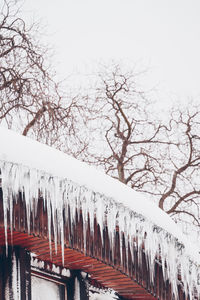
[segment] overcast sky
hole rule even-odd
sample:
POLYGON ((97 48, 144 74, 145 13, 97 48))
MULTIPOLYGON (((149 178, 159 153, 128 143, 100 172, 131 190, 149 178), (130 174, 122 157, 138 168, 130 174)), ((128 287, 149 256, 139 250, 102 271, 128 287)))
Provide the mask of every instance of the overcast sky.
POLYGON ((96 62, 102 60, 107 61, 111 59, 123 60, 131 66, 137 65, 149 69, 143 85, 152 86, 157 86, 165 100, 169 98, 185 100, 189 98, 198 98, 200 92, 200 0, 55 0, 25 0, 25 10, 29 11, 28 18, 35 16, 36 19, 41 19, 43 23, 47 25, 46 30, 48 34, 46 38, 55 50, 55 59, 57 71, 65 77, 74 71, 88 72, 96 62))

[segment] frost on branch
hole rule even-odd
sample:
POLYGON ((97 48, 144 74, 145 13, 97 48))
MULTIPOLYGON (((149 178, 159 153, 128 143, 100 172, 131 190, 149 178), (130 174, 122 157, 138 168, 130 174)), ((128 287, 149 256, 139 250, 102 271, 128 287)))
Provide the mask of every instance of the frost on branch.
MULTIPOLYGON (((76 211, 82 210, 84 238, 84 244, 86 248, 86 234, 89 215, 90 229, 93 233, 94 227, 94 217, 96 217, 97 222, 100 226, 101 236, 103 236, 103 228, 107 225, 112 252, 114 253, 114 238, 117 224, 119 226, 120 244, 122 249, 122 233, 125 233, 125 246, 128 254, 128 244, 129 244, 133 261, 134 263, 134 256, 133 249, 136 245, 140 253, 143 245, 150 272, 151 282, 153 285, 155 260, 161 257, 164 281, 169 279, 176 300, 178 296, 177 285, 178 274, 181 273, 181 278, 185 289, 185 293, 190 295, 190 299, 193 299, 193 294, 194 288, 200 295, 200 291, 198 283, 200 270, 198 263, 198 258, 190 257, 187 247, 180 242, 178 238, 157 225, 150 220, 144 215, 128 207, 112 198, 76 183, 66 178, 62 178, 34 168, 30 168, 21 164, 12 163, 2 160, 0 166, 1 170, 3 197, 4 219, 5 235, 7 235, 7 210, 10 214, 10 225, 12 230, 13 201, 17 201, 17 195, 21 192, 26 203, 27 223, 28 231, 30 231, 30 215, 36 216, 38 198, 42 196, 47 209, 48 221, 49 246, 51 251, 51 223, 53 225, 55 244, 60 240, 62 248, 62 257, 64 263, 64 222, 68 219, 72 226, 76 221, 76 211), (70 207, 70 219, 67 218, 70 207)), ((138 262, 142 265, 142 259, 138 254, 138 262)))

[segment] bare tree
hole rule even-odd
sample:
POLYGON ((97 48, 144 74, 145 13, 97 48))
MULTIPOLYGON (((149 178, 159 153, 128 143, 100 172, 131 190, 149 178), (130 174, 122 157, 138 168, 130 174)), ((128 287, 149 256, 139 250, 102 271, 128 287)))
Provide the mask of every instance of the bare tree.
POLYGON ((80 136, 76 134, 76 125, 81 120, 80 116, 81 112, 84 107, 79 103, 78 96, 64 93, 59 83, 55 82, 52 69, 47 63, 47 56, 49 54, 44 46, 37 40, 38 30, 36 23, 28 27, 20 16, 20 1, 10 1, 4 0, 0 8, 0 121, 9 127, 22 132, 23 135, 30 135, 35 138, 48 144, 53 145, 58 148, 62 148, 65 140, 65 151, 77 156, 87 145, 85 139, 80 144, 80 136), (75 139, 72 144, 78 144, 77 150, 71 148, 72 139, 75 139))
POLYGON ((171 145, 169 146, 167 155, 163 161, 164 177, 161 173, 160 180, 161 187, 163 186, 159 201, 159 208, 167 210, 165 211, 180 220, 183 216, 185 220, 192 220, 193 224, 200 226, 200 184, 198 179, 200 175, 200 134, 199 136, 200 128, 200 107, 193 104, 192 106, 184 111, 179 110, 173 110, 171 117, 171 126, 176 136, 177 144, 175 147, 171 145))
POLYGON ((152 182, 157 180, 158 175, 156 170, 160 168, 159 154, 152 151, 154 148, 156 150, 158 146, 165 147, 170 143, 166 133, 166 127, 153 118, 149 109, 150 105, 143 92, 138 91, 135 82, 136 77, 132 72, 123 73, 118 65, 115 65, 111 72, 100 74, 100 86, 97 87, 97 92, 95 96, 94 105, 91 111, 91 117, 90 122, 92 132, 96 126, 94 140, 100 140, 101 148, 93 146, 94 152, 91 151, 90 156, 91 162, 95 163, 104 167, 106 173, 118 179, 122 182, 129 185, 133 188, 140 189, 152 182))
POLYGON ((159 207, 174 217, 177 221, 184 220, 199 226, 200 222, 199 206, 200 202, 200 185, 198 181, 200 161, 200 117, 200 108, 193 106, 193 111, 186 111, 174 110, 169 115, 167 121, 159 121, 158 112, 155 114, 150 102, 146 99, 145 94, 137 89, 137 77, 132 72, 122 72, 120 66, 116 65, 110 69, 108 67, 107 70, 100 74, 100 81, 97 86, 95 95, 92 96, 93 105, 90 118, 88 122, 91 138, 94 142, 87 153, 87 161, 103 168, 106 173, 135 189, 149 194, 158 203, 159 207))

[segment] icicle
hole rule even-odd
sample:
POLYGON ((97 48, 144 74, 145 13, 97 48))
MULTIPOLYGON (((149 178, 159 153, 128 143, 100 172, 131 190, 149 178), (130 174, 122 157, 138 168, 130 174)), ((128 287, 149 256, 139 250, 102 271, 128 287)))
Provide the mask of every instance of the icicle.
POLYGON ((74 296, 74 300, 81 300, 80 297, 80 284, 78 279, 77 278, 76 276, 75 280, 75 284, 74 289, 75 287, 74 296))
POLYGON ((11 181, 11 174, 9 174, 10 169, 8 165, 7 164, 3 162, 1 165, 1 176, 2 182, 3 200, 4 219, 4 230, 5 238, 6 254, 8 254, 8 240, 7 231, 8 227, 7 212, 9 208, 9 202, 11 197, 10 192, 11 182, 8 181, 11 181))
POLYGON ((14 252, 12 259, 12 265, 13 263, 12 270, 12 284, 13 286, 12 291, 13 295, 13 299, 18 300, 16 299, 20 300, 21 296, 21 286, 20 281, 21 283, 20 272, 20 267, 18 259, 16 256, 16 255, 14 252))
POLYGON ((104 228, 107 223, 109 237, 112 252, 114 253, 114 242, 116 225, 119 225, 120 251, 122 262, 122 231, 124 234, 125 240, 126 254, 128 258, 128 245, 129 243, 132 259, 134 261, 134 242, 138 249, 138 256, 139 264, 142 264, 141 250, 143 244, 150 273, 151 283, 153 283, 154 277, 155 258, 162 257, 162 262, 163 276, 164 280, 170 280, 175 298, 177 298, 177 277, 180 270, 185 291, 192 298, 192 291, 195 287, 200 295, 200 290, 198 284, 199 265, 189 260, 189 255, 183 246, 179 244, 176 238, 157 226, 140 214, 131 210, 115 200, 97 192, 91 190, 84 186, 80 186, 76 183, 64 178, 60 178, 44 172, 13 163, 0 161, 0 165, 2 183, 5 238, 6 249, 8 246, 8 239, 7 234, 8 224, 7 213, 10 213, 10 226, 12 231, 13 223, 13 201, 17 201, 19 192, 23 192, 27 211, 27 218, 28 230, 30 233, 30 213, 34 216, 37 210, 37 203, 39 195, 43 197, 43 202, 47 212, 50 255, 52 255, 51 238, 51 224, 53 224, 53 229, 56 252, 58 240, 61 244, 62 252, 62 261, 64 265, 64 227, 63 210, 65 213, 65 218, 67 222, 71 221, 71 229, 76 221, 76 210, 78 213, 78 218, 80 218, 80 209, 82 210, 84 237, 84 246, 86 249, 86 234, 88 223, 88 215, 89 215, 91 235, 94 233, 94 218, 96 217, 102 235, 104 228), (68 217, 68 208, 70 208, 70 220, 68 217))
POLYGON ((95 202, 91 201, 92 197, 92 195, 91 191, 87 190, 85 187, 81 187, 80 190, 80 195, 79 193, 80 201, 80 209, 82 210, 83 226, 83 231, 84 247, 85 251, 86 249, 86 235, 88 224, 88 214, 90 214, 90 218, 94 218, 94 216, 89 213, 93 211, 94 211, 93 205, 94 207, 94 203, 95 202))
POLYGON ((90 209, 90 214, 89 212, 90 216, 90 227, 91 233, 95 234, 94 233, 94 224, 95 210, 96 206, 95 208, 95 203, 97 195, 93 192, 92 191, 91 198, 91 204, 89 205, 90 209))
POLYGON ((95 214, 97 222, 100 228, 100 232, 102 240, 103 242, 103 231, 105 224, 105 198, 102 196, 104 195, 96 194, 95 209, 95 214))

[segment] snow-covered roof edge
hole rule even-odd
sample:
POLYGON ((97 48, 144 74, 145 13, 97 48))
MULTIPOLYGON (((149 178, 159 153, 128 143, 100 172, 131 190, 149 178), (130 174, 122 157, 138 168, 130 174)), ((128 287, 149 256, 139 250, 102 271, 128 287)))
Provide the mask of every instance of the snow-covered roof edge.
POLYGON ((152 266, 158 249, 160 249, 164 265, 165 259, 168 267, 165 277, 169 277, 170 281, 176 281, 178 271, 181 267, 183 281, 186 287, 194 285, 198 290, 199 258, 198 250, 188 242, 180 230, 167 214, 162 211, 152 202, 146 200, 144 195, 136 192, 121 183, 85 164, 59 151, 3 128, 0 128, 0 157, 2 173, 2 183, 4 194, 9 196, 8 186, 12 186, 12 189, 17 193, 20 188, 26 190, 26 201, 31 201, 31 197, 37 196, 38 191, 38 187, 43 188, 50 191, 49 196, 50 202, 54 198, 56 198, 55 208, 59 206, 63 200, 59 202, 60 192, 60 187, 64 188, 71 197, 70 204, 75 207, 75 205, 80 205, 85 208, 85 212, 96 211, 98 222, 102 225, 105 219, 105 206, 106 208, 106 216, 111 239, 117 221, 121 230, 127 233, 127 238, 131 243, 131 237, 137 234, 141 239, 140 243, 145 242, 145 250, 152 266), (54 187, 52 191, 52 180, 50 183, 48 178, 52 178, 54 187), (162 228, 162 232, 158 232, 155 228, 162 228), (148 237, 143 241, 145 231, 148 237))

